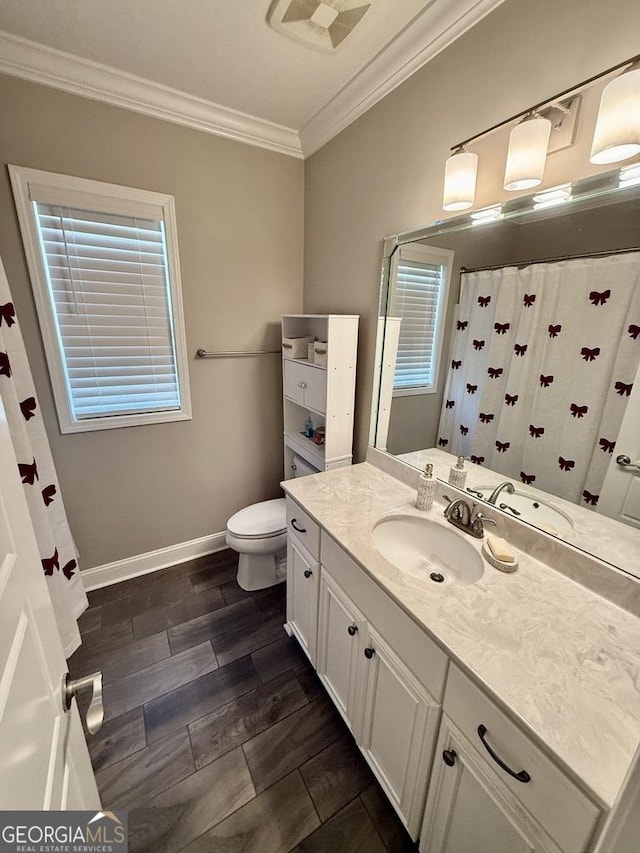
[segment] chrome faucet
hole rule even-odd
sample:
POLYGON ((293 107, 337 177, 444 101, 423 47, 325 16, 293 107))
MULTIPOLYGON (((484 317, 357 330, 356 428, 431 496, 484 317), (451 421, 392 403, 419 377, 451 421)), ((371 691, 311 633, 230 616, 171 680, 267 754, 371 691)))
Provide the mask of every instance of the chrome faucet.
POLYGON ((496 525, 495 521, 482 515, 475 503, 471 506, 462 497, 451 501, 445 494, 444 499, 450 502, 444 511, 444 516, 446 520, 459 529, 475 538, 482 538, 484 534, 484 524, 489 524, 496 525))
POLYGON ((504 482, 498 485, 493 491, 490 496, 486 499, 488 503, 495 506, 498 497, 503 490, 510 494, 514 494, 515 488, 512 482, 508 481, 504 481, 504 482))
MULTIPOLYGON (((461 529, 465 529, 469 526, 471 514, 471 508, 467 502, 461 498, 450 501, 444 512, 445 519, 461 529)), ((449 500, 446 496, 445 499, 449 500)))

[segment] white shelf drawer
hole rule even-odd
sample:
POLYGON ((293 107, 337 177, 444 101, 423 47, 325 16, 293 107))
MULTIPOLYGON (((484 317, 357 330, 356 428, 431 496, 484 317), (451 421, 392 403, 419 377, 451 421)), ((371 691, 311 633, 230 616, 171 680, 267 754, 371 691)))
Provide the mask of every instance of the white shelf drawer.
POLYGON ((296 503, 289 497, 286 498, 287 520, 287 526, 288 534, 293 537, 306 549, 309 554, 317 560, 319 560, 320 550, 320 529, 316 522, 296 503))
POLYGON ((284 359, 283 364, 283 373, 284 393, 286 397, 301 405, 322 413, 326 411, 327 374, 325 370, 306 364, 299 363, 295 361, 284 359))
POLYGON ((456 725, 474 747, 480 760, 491 768, 533 817, 566 853, 581 853, 586 849, 600 815, 600 810, 528 736, 474 684, 453 664, 449 670, 443 708, 444 712, 456 725), (527 783, 517 780, 499 763, 498 759, 515 772, 525 771, 531 778, 527 783))

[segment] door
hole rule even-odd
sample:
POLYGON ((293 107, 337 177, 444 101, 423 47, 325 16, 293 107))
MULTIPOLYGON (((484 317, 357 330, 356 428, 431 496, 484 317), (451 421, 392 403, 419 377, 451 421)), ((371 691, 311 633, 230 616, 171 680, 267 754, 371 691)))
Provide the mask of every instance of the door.
POLYGON ((67 668, 23 490, 3 406, 0 399, 0 801, 3 809, 38 810, 96 810, 101 806, 75 701, 68 714, 63 710, 62 685, 67 668))
POLYGON ((597 508, 598 512, 633 526, 640 528, 640 427, 640 369, 635 380, 606 477, 603 484, 597 508))
POLYGON ((326 369, 284 359, 284 393, 286 397, 304 406, 321 413, 326 412, 326 393, 327 373, 326 369))
POLYGON ((357 705, 361 705, 357 700, 357 670, 359 662, 359 656, 364 647, 360 642, 365 624, 365 619, 323 567, 321 571, 318 637, 318 674, 349 728, 357 735, 357 705))
POLYGON ((299 545, 294 537, 289 534, 287 552, 287 620, 300 644, 314 666, 316 659, 317 619, 319 580, 320 572, 318 563, 299 545))
POLYGON ((513 795, 474 758, 473 751, 454 733, 447 718, 443 717, 429 788, 419 848, 424 853, 544 853, 561 853, 551 841, 548 846, 537 837, 536 829, 515 803, 513 795))
POLYGON ((368 627, 368 641, 363 651, 362 665, 364 669, 365 701, 363 722, 359 745, 394 807, 405 823, 412 838, 417 839, 440 713, 440 707, 413 675, 373 629, 368 627))

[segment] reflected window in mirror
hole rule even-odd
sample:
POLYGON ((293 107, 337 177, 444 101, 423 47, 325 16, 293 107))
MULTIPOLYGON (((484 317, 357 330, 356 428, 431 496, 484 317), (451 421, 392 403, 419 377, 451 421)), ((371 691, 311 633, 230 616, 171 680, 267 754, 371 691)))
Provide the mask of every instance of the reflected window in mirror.
POLYGON ((393 258, 389 311, 386 347, 397 347, 393 383, 393 396, 409 396, 434 393, 437 389, 438 368, 442 350, 444 317, 453 262, 453 252, 449 250, 418 245, 400 247, 393 258))

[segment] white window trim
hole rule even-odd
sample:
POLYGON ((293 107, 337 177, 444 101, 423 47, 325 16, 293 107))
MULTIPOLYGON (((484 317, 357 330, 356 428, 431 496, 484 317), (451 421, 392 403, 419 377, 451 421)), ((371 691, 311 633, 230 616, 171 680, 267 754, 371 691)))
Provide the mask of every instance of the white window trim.
POLYGON ((9 170, 49 371, 60 427, 63 434, 187 420, 192 418, 186 342, 181 286, 174 198, 170 195, 11 165, 9 170), (43 186, 62 197, 65 192, 77 202, 82 198, 93 197, 92 204, 100 203, 104 199, 104 212, 111 211, 115 198, 121 212, 123 204, 132 210, 132 215, 149 216, 153 209, 164 222, 177 376, 180 390, 181 408, 176 410, 74 420, 66 381, 63 359, 58 340, 55 320, 49 295, 46 270, 40 249, 37 226, 31 201, 31 186, 42 191, 43 186))
POLYGON ((398 262, 400 257, 418 262, 443 265, 446 271, 444 280, 439 292, 434 338, 435 343, 432 359, 434 380, 432 384, 393 389, 391 397, 417 396, 438 393, 439 376, 443 346, 445 317, 447 310, 449 290, 453 268, 454 250, 412 243, 400 245, 392 260, 391 279, 395 286, 398 262))

